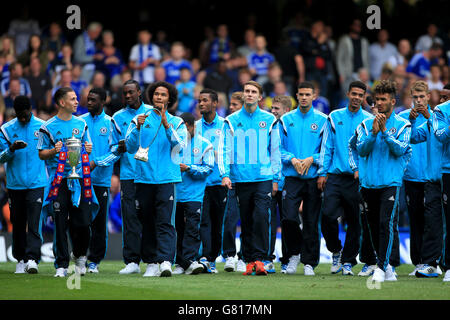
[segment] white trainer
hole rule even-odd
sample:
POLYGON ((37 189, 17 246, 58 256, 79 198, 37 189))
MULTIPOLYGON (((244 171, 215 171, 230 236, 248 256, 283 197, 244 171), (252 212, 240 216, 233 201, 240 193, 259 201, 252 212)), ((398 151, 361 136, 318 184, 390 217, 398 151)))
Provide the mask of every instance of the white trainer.
POLYGON ((152 263, 154 264, 148 264, 147 267, 146 271, 143 276, 144 277, 156 277, 160 275, 159 270, 159 265, 156 263, 152 263))
POLYGON ((416 265, 414 270, 410 273, 409 272, 408 276, 415 276, 417 270, 421 269, 423 266, 423 264, 419 264, 417 265, 416 265))
POLYGON ((236 271, 241 273, 246 272, 246 263, 241 259, 239 259, 236 264, 236 271))
POLYGON ((447 270, 444 276, 443 281, 446 282, 450 282, 450 269, 448 270, 447 270))
POLYGON ((75 273, 80 275, 83 276, 86 274, 86 267, 87 257, 85 256, 81 256, 75 259, 75 273))
POLYGON ((308 264, 306 265, 304 265, 304 275, 307 276, 315 276, 315 274, 312 266, 308 264))
POLYGON ((373 275, 374 271, 377 267, 376 265, 371 265, 365 264, 362 269, 358 274, 358 276, 362 276, 366 277, 373 275))
POLYGON ((385 281, 397 281, 396 273, 395 271, 395 267, 394 267, 389 264, 388 265, 386 268, 385 275, 385 281))
POLYGON ((436 270, 438 274, 438 275, 442 275, 442 271, 440 267, 438 266, 440 265, 437 265, 436 270))
POLYGON ((425 264, 421 267, 423 268, 418 269, 416 273, 416 277, 429 278, 438 277, 437 268, 427 264, 425 264))
POLYGON ((289 274, 295 274, 297 271, 298 264, 300 263, 300 254, 296 255, 294 255, 289 258, 288 267, 287 265, 286 273, 289 274))
POLYGON ((185 271, 180 265, 176 264, 175 263, 174 270, 173 269, 172 274, 177 275, 186 273, 185 272, 185 271))
POLYGON ((88 265, 88 273, 99 273, 98 266, 96 263, 92 262, 91 261, 88 265))
POLYGON ((67 275, 67 268, 57 268, 54 277, 66 277, 67 275))
POLYGON ((332 274, 336 274, 340 272, 341 271, 343 266, 342 265, 341 261, 342 255, 342 250, 340 251, 332 254, 332 264, 330 270, 330 271, 332 274))
POLYGON ((352 264, 350 263, 344 263, 342 269, 342 274, 345 275, 353 276, 354 274, 352 270, 352 264))
POLYGON ((138 264, 133 262, 129 263, 124 267, 124 268, 119 271, 119 274, 125 274, 140 273, 140 269, 138 264))
POLYGON ((381 269, 377 267, 374 271, 372 278, 373 281, 380 282, 384 282, 385 280, 385 272, 381 269))
POLYGON ((25 264, 23 260, 20 260, 16 265, 16 271, 13 273, 18 274, 22 274, 26 273, 25 270, 26 265, 25 264))
POLYGON ((170 277, 172 274, 171 262, 165 261, 160 264, 160 277, 170 277))
MULTIPOLYGON (((236 262, 234 257, 227 257, 226 260, 224 267, 224 271, 230 272, 234 272, 236 268, 236 262)), ((246 270, 242 271, 245 272, 245 271, 246 270)))
POLYGON ((25 271, 30 274, 34 274, 38 273, 38 267, 37 263, 33 260, 28 260, 28 261, 25 267, 25 271))
POLYGON ((197 261, 193 261, 187 269, 186 268, 185 274, 189 275, 191 274, 195 275, 196 274, 202 273, 203 269, 204 271, 204 266, 198 262, 197 261))

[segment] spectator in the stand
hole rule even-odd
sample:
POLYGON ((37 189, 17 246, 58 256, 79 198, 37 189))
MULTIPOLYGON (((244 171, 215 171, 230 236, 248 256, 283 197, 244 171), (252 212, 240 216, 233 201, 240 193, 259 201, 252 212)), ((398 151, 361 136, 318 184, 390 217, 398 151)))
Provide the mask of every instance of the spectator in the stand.
POLYGON ((111 116, 116 112, 122 108, 124 104, 123 99, 122 87, 122 83, 123 83, 120 78, 120 75, 116 75, 111 79, 110 84, 110 100, 109 104, 106 105, 106 109, 105 112, 110 116, 111 116))
MULTIPOLYGON (((60 73, 60 79, 58 83, 54 86, 53 85, 52 94, 52 98, 56 92, 59 88, 66 87, 71 87, 72 85, 72 71, 69 69, 62 69, 60 73)), ((77 100, 80 101, 81 97, 81 92, 75 92, 77 96, 77 100)), ((53 103, 57 103, 54 100, 53 103)))
POLYGON ((244 84, 251 80, 252 79, 252 75, 249 69, 245 68, 242 69, 238 71, 238 80, 239 84, 237 88, 233 88, 232 91, 242 91, 243 89, 244 84))
POLYGON ((429 101, 430 107, 433 111, 435 107, 439 104, 440 104, 440 90, 436 89, 432 89, 431 91, 430 89, 430 99, 429 101))
POLYGON ((366 85, 367 91, 365 92, 370 93, 371 91, 369 90, 371 90, 373 83, 370 79, 370 77, 368 69, 364 68, 360 68, 358 71, 358 77, 357 79, 362 82, 366 85))
POLYGON ((444 86, 450 83, 450 66, 446 65, 445 65, 441 67, 441 80, 444 85, 444 86))
MULTIPOLYGON (((3 35, 0 42, 0 54, 5 55, 6 62, 6 68, 10 64, 15 61, 16 54, 15 50, 14 39, 11 37, 7 35, 3 35)), ((9 76, 9 74, 4 74, 3 77, 9 76)))
POLYGON ((303 58, 294 47, 289 44, 289 40, 286 35, 283 34, 279 41, 279 45, 274 49, 274 53, 275 59, 279 64, 282 70, 284 79, 287 83, 296 84, 303 82, 305 79, 305 67, 304 63, 303 58))
POLYGON ((331 57, 332 59, 331 51, 327 43, 327 36, 324 30, 324 23, 320 20, 315 22, 311 25, 311 29, 304 40, 301 47, 300 52, 303 58, 305 66, 305 77, 307 81, 315 81, 319 82, 324 97, 328 95, 328 82, 331 71, 332 64, 331 57))
POLYGON ((430 67, 430 77, 427 82, 428 83, 428 87, 430 91, 435 89, 439 90, 443 90, 444 85, 441 80, 441 68, 439 65, 435 64, 430 67))
POLYGON ((203 87, 211 89, 219 93, 223 93, 228 96, 232 87, 232 79, 227 75, 227 71, 226 64, 225 60, 219 60, 215 67, 211 72, 207 74, 204 80, 203 87))
POLYGON ((182 68, 180 71, 180 80, 176 86, 178 93, 178 105, 177 114, 181 114, 185 112, 192 112, 192 102, 194 98, 194 89, 196 84, 191 79, 191 72, 189 68, 182 68))
POLYGON ((167 56, 169 55, 170 48, 170 44, 167 40, 167 35, 165 31, 163 30, 158 30, 156 33, 156 40, 153 42, 159 47, 162 58, 163 59, 167 56))
POLYGON ((271 110, 273 98, 277 96, 287 96, 289 97, 291 101, 291 105, 296 105, 296 100, 292 97, 290 92, 288 90, 286 85, 286 83, 280 80, 274 83, 273 89, 270 93, 263 101, 263 105, 266 110, 271 110))
POLYGON ((71 72, 72 76, 71 79, 70 86, 75 92, 78 98, 79 98, 80 100, 83 89, 87 87, 88 83, 82 79, 81 78, 82 67, 78 64, 74 64, 72 69, 71 72))
POLYGON ((107 84, 105 75, 100 71, 95 71, 94 75, 92 77, 91 83, 85 88, 82 90, 81 95, 79 102, 80 102, 78 106, 77 111, 75 115, 80 115, 88 112, 87 105, 87 98, 90 90, 94 88, 102 88, 106 90, 107 92, 106 103, 104 104, 109 104, 111 100, 111 98, 109 92, 106 87, 107 84))
POLYGON ((412 104, 412 98, 410 92, 407 91, 409 90, 404 90, 401 95, 401 105, 397 107, 394 108, 394 112, 397 114, 403 111, 411 108, 412 104))
POLYGON ((164 67, 160 66, 159 66, 155 68, 154 75, 155 82, 160 81, 165 81, 166 79, 166 71, 164 67))
POLYGON ((406 67, 408 63, 412 56, 411 44, 410 44, 409 40, 405 39, 401 39, 398 44, 397 51, 396 53, 389 58, 387 62, 388 62, 393 69, 398 65, 402 65, 406 67))
MULTIPOLYGON (((17 19, 12 20, 9 25, 8 35, 14 38, 14 40, 16 47, 16 54, 19 55, 26 51, 28 48, 28 42, 31 35, 36 34, 40 35, 40 30, 38 21, 34 19, 30 19, 29 14, 29 8, 25 4, 22 8, 21 17, 17 19)), ((8 11, 3 10, 3 15, 8 11)))
POLYGON ((230 59, 230 55, 232 47, 232 44, 228 36, 228 27, 224 24, 220 24, 217 28, 217 36, 212 42, 210 46, 210 54, 209 63, 212 64, 217 63, 221 59, 227 60, 230 59))
POLYGON ((385 63, 382 68, 381 74, 379 78, 374 81, 373 84, 372 89, 376 87, 381 81, 386 80, 391 80, 391 78, 393 74, 393 70, 390 66, 389 64, 385 63))
POLYGON ((73 47, 74 55, 74 61, 82 65, 83 66, 81 78, 87 82, 90 82, 92 76, 95 70, 94 59, 97 50, 96 46, 96 42, 99 37, 101 33, 103 28, 101 24, 97 22, 91 22, 88 26, 86 30, 75 39, 73 47))
POLYGON ((421 52, 415 54, 409 62, 406 70, 413 79, 417 78, 424 79, 429 78, 430 74, 430 66, 433 64, 438 63, 443 51, 442 46, 438 43, 433 43, 429 49, 425 51, 421 52))
POLYGON ((388 42, 389 36, 389 32, 385 29, 381 29, 378 33, 377 38, 377 42, 370 45, 369 50, 369 55, 370 75, 372 80, 376 80, 380 77, 381 73, 382 66, 387 62, 391 56, 395 56, 397 53, 397 49, 392 43, 388 42))
POLYGON ((255 42, 256 34, 254 30, 252 29, 247 29, 244 34, 244 39, 245 43, 237 48, 237 51, 239 55, 243 57, 247 57, 251 52, 255 51, 255 42))
POLYGON ((166 69, 166 81, 174 85, 176 81, 179 80, 180 75, 180 71, 182 67, 186 67, 192 70, 190 63, 184 59, 185 55, 185 48, 183 43, 177 41, 172 44, 171 48, 170 59, 165 61, 161 65, 166 69))
POLYGON ((255 81, 262 85, 268 80, 267 74, 269 65, 275 61, 275 59, 273 55, 269 53, 266 49, 267 44, 266 39, 263 35, 257 35, 255 39, 255 51, 249 54, 247 58, 248 67, 250 71, 255 79, 255 81))
POLYGON ((61 70, 66 69, 67 69, 71 70, 73 66, 73 51, 71 46, 69 43, 65 43, 62 47, 61 51, 61 55, 54 60, 53 61, 50 66, 50 74, 52 78, 52 82, 54 86, 55 85, 59 82, 61 70))
POLYGON ((330 104, 329 100, 325 97, 321 95, 320 89, 320 85, 317 81, 313 81, 314 88, 314 92, 316 96, 312 103, 313 108, 323 113, 328 115, 329 114, 331 110, 330 108, 330 104))
POLYGON ((23 65, 26 72, 25 73, 26 75, 29 71, 29 67, 31 58, 38 57, 41 63, 42 71, 44 73, 48 64, 48 57, 47 52, 43 50, 41 40, 39 35, 32 35, 29 40, 29 48, 18 57, 17 61, 23 65))
POLYGON ((132 47, 129 59, 129 65, 130 69, 134 71, 133 79, 140 83, 141 87, 145 88, 151 83, 155 81, 154 73, 155 69, 155 66, 158 66, 161 59, 161 55, 160 48, 155 44, 151 42, 152 34, 148 30, 144 29, 139 31, 138 36, 138 43, 132 47))
POLYGON ((294 17, 291 21, 289 25, 283 29, 283 34, 286 35, 289 40, 289 44, 294 48, 297 50, 300 50, 304 38, 308 32, 304 26, 304 18, 302 13, 301 12, 297 12, 294 17))
POLYGON ((13 78, 19 80, 20 84, 20 95, 24 95, 30 98, 32 94, 31 89, 29 83, 23 76, 23 68, 21 64, 17 62, 14 62, 9 65, 9 77, 4 79, 0 83, 1 93, 5 99, 10 94, 9 91, 10 82, 13 78))
POLYGON ((427 28, 427 34, 420 36, 417 41, 415 47, 415 51, 417 52, 421 52, 426 51, 430 49, 433 43, 438 43, 443 46, 443 42, 442 39, 437 36, 438 30, 437 26, 433 23, 430 23, 427 28))
POLYGON ((268 80, 263 86, 264 93, 267 97, 268 96, 274 91, 274 84, 280 81, 283 81, 286 87, 288 94, 288 95, 292 95, 293 89, 294 91, 294 86, 292 82, 290 81, 291 79, 283 76, 283 72, 278 62, 274 62, 269 66, 268 73, 268 80))
POLYGON ((339 80, 344 96, 350 83, 357 78, 357 73, 359 69, 363 67, 369 70, 369 43, 367 39, 361 36, 362 22, 358 19, 354 19, 351 24, 349 33, 342 36, 338 42, 336 56, 336 64, 339 76, 339 80))
POLYGON ((132 79, 132 72, 129 70, 125 70, 121 72, 120 76, 122 83, 126 83, 125 82, 132 79))
POLYGON ((203 67, 206 67, 209 63, 209 59, 210 57, 209 52, 210 46, 213 41, 215 37, 214 30, 213 28, 209 26, 205 26, 204 29, 204 36, 205 38, 201 43, 199 47, 199 58, 201 63, 203 67))
POLYGON ((39 58, 35 56, 31 58, 30 67, 30 74, 26 78, 29 82, 32 93, 31 100, 33 107, 39 111, 50 112, 51 101, 52 99, 51 92, 52 86, 50 77, 46 74, 42 72, 41 63, 39 58))
POLYGON ((199 59, 197 58, 195 58, 190 61, 192 70, 191 71, 191 80, 198 83, 202 83, 204 81, 198 81, 197 78, 201 71, 201 63, 199 59))
POLYGON ((62 31, 60 24, 56 22, 52 22, 49 27, 48 31, 48 35, 43 36, 43 44, 44 50, 52 51, 57 53, 61 51, 62 47, 62 46, 66 41, 65 37, 62 31))
POLYGON ((112 31, 107 30, 102 33, 102 47, 96 52, 95 59, 96 70, 102 72, 106 77, 106 81, 110 82, 110 79, 121 72, 125 66, 121 51, 114 46, 114 35, 112 31))
POLYGON ((19 80, 17 79, 11 79, 10 83, 9 84, 9 95, 4 98, 4 101, 6 109, 13 108, 14 104, 14 101, 16 97, 21 95, 20 92, 21 85, 19 80))

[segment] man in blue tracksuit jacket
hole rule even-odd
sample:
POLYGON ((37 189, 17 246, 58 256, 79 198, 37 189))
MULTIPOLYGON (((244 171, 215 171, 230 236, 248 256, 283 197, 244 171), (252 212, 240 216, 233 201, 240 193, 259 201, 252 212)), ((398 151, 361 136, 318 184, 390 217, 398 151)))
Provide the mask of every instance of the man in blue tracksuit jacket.
POLYGON ((321 192, 318 188, 317 181, 320 162, 320 149, 322 141, 323 130, 326 123, 327 116, 311 107, 315 95, 313 83, 303 82, 297 87, 297 97, 300 105, 294 110, 280 117, 281 126, 281 154, 283 166, 283 174, 285 181, 282 197, 282 214, 281 223, 286 245, 289 262, 286 270, 286 274, 295 274, 300 260, 304 265, 305 275, 314 275, 313 269, 318 265, 320 256, 320 235, 319 226, 321 210, 321 192), (303 230, 299 226, 300 222, 298 216, 299 206, 303 199, 303 210, 302 214, 303 230))
MULTIPOLYGON (((427 159, 427 142, 411 144, 412 151, 412 155, 407 167, 403 178, 410 225, 410 253, 411 259, 417 270, 423 264, 421 254, 422 248, 422 243, 424 232, 424 221, 425 207, 424 198, 426 201, 425 193, 427 162, 423 160, 427 159)), ((413 101, 413 108, 404 111, 398 114, 404 119, 411 120, 410 114, 412 110, 417 110, 418 116, 414 119, 416 126, 420 126, 430 118, 432 113, 430 106, 428 104, 429 96, 427 83, 424 81, 416 81, 412 86, 410 90, 413 101)))
POLYGON ((258 275, 267 275, 262 260, 271 252, 270 243, 270 212, 272 191, 277 190, 281 172, 280 167, 280 142, 276 116, 260 109, 258 105, 262 98, 263 91, 261 85, 253 81, 249 81, 244 86, 244 105, 242 109, 230 115, 225 119, 219 146, 219 169, 223 185, 230 189, 234 181, 240 213, 242 233, 243 253, 244 260, 247 264, 245 275, 250 275, 254 272, 258 275))
MULTIPOLYGON (((223 234, 223 225, 224 217, 227 201, 227 189, 222 185, 219 171, 217 163, 215 163, 213 171, 206 179, 206 187, 203 202, 203 207, 200 231, 202 243, 202 250, 200 262, 205 264, 205 271, 213 273, 216 273, 215 262, 216 258, 221 255, 223 234)), ((202 118, 196 122, 196 133, 211 142, 214 147, 215 154, 217 153, 220 135, 223 125, 224 119, 217 114, 216 110, 218 103, 218 95, 214 90, 208 89, 203 89, 200 93, 198 100, 198 105, 202 118)), ((227 259, 228 255, 223 257, 227 259)))
MULTIPOLYGON (((134 154, 127 152, 121 153, 120 165, 121 203, 122 225, 123 259, 126 266, 118 272, 121 274, 140 273, 139 264, 141 260, 141 239, 142 225, 136 211, 136 201, 134 180, 135 176, 135 163, 134 154)), ((124 148, 123 142, 125 138, 127 130, 133 118, 140 114, 144 114, 150 107, 142 102, 141 96, 141 92, 138 81, 133 80, 129 80, 124 83, 123 91, 126 107, 116 112, 112 118, 113 127, 111 139, 111 151, 117 154, 117 149, 124 148)), ((102 163, 96 163, 100 166, 110 166, 115 157, 105 158, 102 163)))
POLYGON ((105 256, 107 247, 108 233, 108 224, 109 191, 111 184, 111 178, 113 171, 113 163, 121 157, 110 152, 110 144, 112 128, 111 117, 105 114, 103 107, 106 100, 107 95, 105 90, 101 88, 94 88, 90 90, 87 99, 87 107, 89 112, 80 117, 86 121, 91 139, 93 143, 93 149, 90 160, 91 164, 91 177, 93 188, 99 203, 99 210, 95 218, 91 223, 91 239, 89 247, 88 264, 88 272, 93 273, 98 273, 98 265, 105 256), (96 163, 102 162, 106 158, 112 158, 108 166, 101 166, 97 167, 96 163))
MULTIPOLYGON (((417 219, 421 222, 420 229, 420 239, 419 255, 422 266, 416 269, 414 274, 418 277, 437 277, 438 273, 437 266, 441 257, 443 244, 443 228, 441 184, 442 143, 438 140, 434 134, 432 120, 432 115, 427 110, 424 104, 418 107, 419 103, 415 103, 415 108, 411 110, 409 117, 411 124, 411 144, 426 143, 426 152, 425 157, 421 159, 424 163, 424 174, 426 181, 424 185, 424 214, 417 219), (418 126, 419 111, 428 120, 424 123, 418 126)), ((418 100, 415 96, 425 94, 425 103, 430 96, 429 91, 419 92, 416 89, 413 93, 413 100, 418 100)), ((424 88, 428 88, 427 83, 423 82, 424 88)))
POLYGON ((371 238, 377 253, 377 266, 372 277, 374 281, 382 282, 386 280, 391 281, 397 281, 394 267, 399 265, 398 210, 399 194, 405 169, 411 154, 410 140, 411 124, 406 120, 393 113, 395 102, 396 87, 392 81, 382 81, 374 89, 374 98, 378 112, 373 120, 369 119, 364 120, 358 127, 357 151, 359 155, 361 191, 364 203, 364 210, 368 210, 367 214, 371 238))
MULTIPOLYGON (((415 266, 415 270, 409 275, 422 274, 417 272, 424 264, 428 265, 422 271, 426 273, 427 267, 431 266, 435 269, 437 265, 436 261, 432 262, 423 262, 423 255, 433 254, 433 250, 428 251, 430 244, 425 244, 424 240, 428 237, 424 234, 430 230, 430 223, 437 217, 433 213, 437 206, 441 206, 439 199, 441 196, 440 183, 437 187, 431 183, 427 177, 429 168, 427 161, 428 157, 432 155, 434 159, 439 152, 437 148, 432 154, 429 154, 428 145, 429 142, 425 142, 426 139, 416 139, 413 144, 413 137, 411 137, 412 156, 405 172, 404 181, 405 189, 410 225, 410 254, 412 262, 415 266)), ((399 114, 403 118, 408 119, 415 128, 419 127, 429 122, 432 126, 432 111, 428 103, 430 96, 428 85, 425 81, 415 81, 412 86, 410 92, 413 102, 413 108, 404 111, 399 114)), ((439 207, 438 214, 442 221, 441 210, 439 207)))
POLYGON ((171 276, 176 249, 175 211, 176 207, 176 195, 175 184, 181 181, 180 162, 183 150, 186 146, 186 139, 187 133, 185 124, 181 118, 170 115, 167 110, 173 106, 177 99, 177 89, 169 83, 160 81, 154 83, 147 88, 147 96, 154 107, 144 114, 133 118, 126 135, 126 149, 131 154, 135 154, 139 148, 148 148, 148 161, 137 160, 136 164, 134 181, 136 185, 136 202, 138 214, 142 217, 142 240, 141 245, 142 261, 148 264, 144 277, 160 276, 164 277, 171 276))
POLYGON ((17 96, 14 101, 14 108, 17 117, 2 125, 0 129, 0 163, 5 163, 7 187, 13 228, 12 236, 13 240, 12 252, 14 257, 18 262, 15 273, 37 273, 41 254, 42 237, 41 233, 42 223, 40 219, 40 214, 43 202, 44 188, 47 184, 47 178, 44 161, 39 159, 36 147, 38 140, 39 128, 45 122, 33 116, 30 99, 25 96, 17 96))
POLYGON ((76 93, 70 87, 64 87, 57 90, 54 95, 54 99, 59 108, 57 114, 42 125, 39 131, 39 140, 36 147, 39 151, 40 159, 45 160, 49 178, 44 194, 44 199, 42 213, 44 215, 53 213, 55 225, 53 250, 55 258, 54 265, 56 269, 55 277, 66 277, 71 255, 68 248, 67 229, 69 230, 72 246, 72 252, 75 259, 75 271, 82 275, 86 272, 87 251, 90 239, 90 223, 92 215, 95 215, 98 209, 98 203, 91 186, 87 188, 90 184, 90 169, 88 163, 86 167, 80 163, 77 166, 78 175, 84 179, 66 179, 72 170, 68 163, 64 159, 64 151, 67 146, 66 141, 73 136, 81 141, 88 155, 92 150, 92 146, 86 122, 82 119, 73 115, 77 109, 78 103, 76 93))
POLYGON ((445 272, 443 281, 448 282, 450 281, 450 207, 448 204, 448 197, 450 194, 450 100, 449 100, 436 106, 433 113, 433 128, 435 136, 443 145, 441 164, 442 182, 442 198, 444 210, 445 228, 444 232, 445 236, 444 243, 444 250, 443 248, 440 264, 445 272))
POLYGON ((328 249, 332 254, 333 260, 330 273, 338 273, 341 269, 344 275, 353 275, 352 268, 357 262, 356 258, 360 248, 361 227, 359 221, 360 214, 359 209, 359 180, 350 167, 349 160, 348 142, 358 125, 364 120, 372 116, 360 107, 366 92, 366 85, 358 80, 350 83, 347 95, 349 99, 348 107, 332 111, 328 117, 323 136, 320 157, 320 163, 318 185, 319 189, 324 190, 322 224, 322 231, 328 249), (338 218, 340 214, 340 208, 342 208, 347 226, 345 243, 343 249, 339 237, 338 218))
POLYGON ((174 269, 174 274, 196 274, 204 271, 204 266, 196 260, 198 256, 201 243, 200 230, 200 223, 203 213, 203 209, 202 205, 205 192, 207 177, 212 173, 214 166, 214 149, 212 144, 206 139, 196 133, 196 124, 194 116, 190 113, 186 112, 180 116, 187 128, 188 135, 186 148, 183 153, 183 157, 180 164, 180 169, 182 173, 182 182, 176 184, 177 199, 176 210, 177 249, 176 262, 178 266, 174 269))

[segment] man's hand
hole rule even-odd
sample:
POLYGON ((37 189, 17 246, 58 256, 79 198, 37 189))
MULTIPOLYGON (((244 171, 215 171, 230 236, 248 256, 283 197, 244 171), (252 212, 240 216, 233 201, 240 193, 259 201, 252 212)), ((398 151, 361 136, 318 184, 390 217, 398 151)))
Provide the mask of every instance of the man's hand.
POLYGON ((379 126, 379 122, 378 122, 377 118, 374 118, 373 120, 372 129, 372 133, 375 137, 377 135, 380 130, 379 126))
POLYGON ((380 113, 376 116, 379 126, 379 128, 381 132, 385 132, 386 130, 385 123, 386 125, 386 116, 384 114, 380 113))
POLYGON ((185 164, 181 163, 180 166, 181 173, 182 172, 184 172, 190 170, 190 167, 185 164))
POLYGON ((125 153, 127 151, 126 147, 125 140, 120 140, 118 143, 118 149, 117 149, 119 153, 125 153))
POLYGON ((58 154, 60 152, 63 145, 62 141, 58 141, 55 145, 54 150, 55 150, 55 154, 58 154))
POLYGON ((167 105, 166 105, 162 108, 161 113, 161 119, 162 123, 166 130, 167 129, 170 127, 170 126, 167 120, 166 112, 167 110, 167 105))
POLYGON ((300 160, 296 158, 292 158, 291 161, 292 164, 297 172, 297 173, 301 175, 302 164, 300 160))
POLYGON ((359 171, 355 171, 354 174, 354 178, 355 180, 359 180, 359 171))
POLYGON ((273 184, 272 192, 272 196, 275 196, 279 189, 278 183, 277 182, 273 182, 272 186, 273 184))
POLYGON ((324 191, 325 186, 327 179, 326 175, 324 178, 324 176, 320 176, 317 180, 317 186, 319 190, 324 191))
POLYGON ((91 160, 90 163, 90 169, 91 173, 93 169, 94 170, 96 167, 97 166, 93 160, 91 160))
POLYGON ((417 106, 413 109, 411 110, 415 110, 414 109, 419 113, 423 115, 426 119, 429 119, 431 116, 429 112, 427 107, 426 106, 418 105, 420 106, 417 106))
POLYGON ((312 164, 314 160, 312 156, 305 159, 301 160, 300 159, 301 165, 301 170, 300 174, 303 175, 307 175, 310 167, 312 164))
POLYGON ((92 143, 89 143, 87 140, 85 143, 85 148, 87 153, 90 154, 92 151, 92 143))
POLYGON ((140 130, 140 127, 144 124, 145 120, 148 116, 149 115, 142 114, 138 116, 137 121, 137 130, 140 130))
POLYGON ((418 113, 416 109, 417 108, 411 108, 410 111, 409 118, 410 120, 414 120, 418 117, 418 113))
POLYGON ((231 180, 227 177, 224 177, 222 180, 222 186, 223 186, 229 189, 230 191, 232 188, 232 184, 231 180))
POLYGON ((15 152, 13 151, 18 150, 25 148, 27 145, 28 144, 23 141, 17 140, 12 144, 11 144, 9 148, 11 152, 15 152))

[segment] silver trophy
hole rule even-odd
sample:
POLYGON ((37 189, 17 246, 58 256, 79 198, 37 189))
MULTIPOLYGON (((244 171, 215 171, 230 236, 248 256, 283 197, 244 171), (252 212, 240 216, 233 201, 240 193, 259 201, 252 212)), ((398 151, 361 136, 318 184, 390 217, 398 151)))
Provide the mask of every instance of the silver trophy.
POLYGON ((80 139, 75 138, 75 136, 73 133, 72 137, 66 140, 67 154, 67 161, 72 168, 72 171, 67 178, 68 179, 78 179, 82 178, 76 173, 76 168, 80 161, 81 150, 82 148, 82 144, 80 139))

